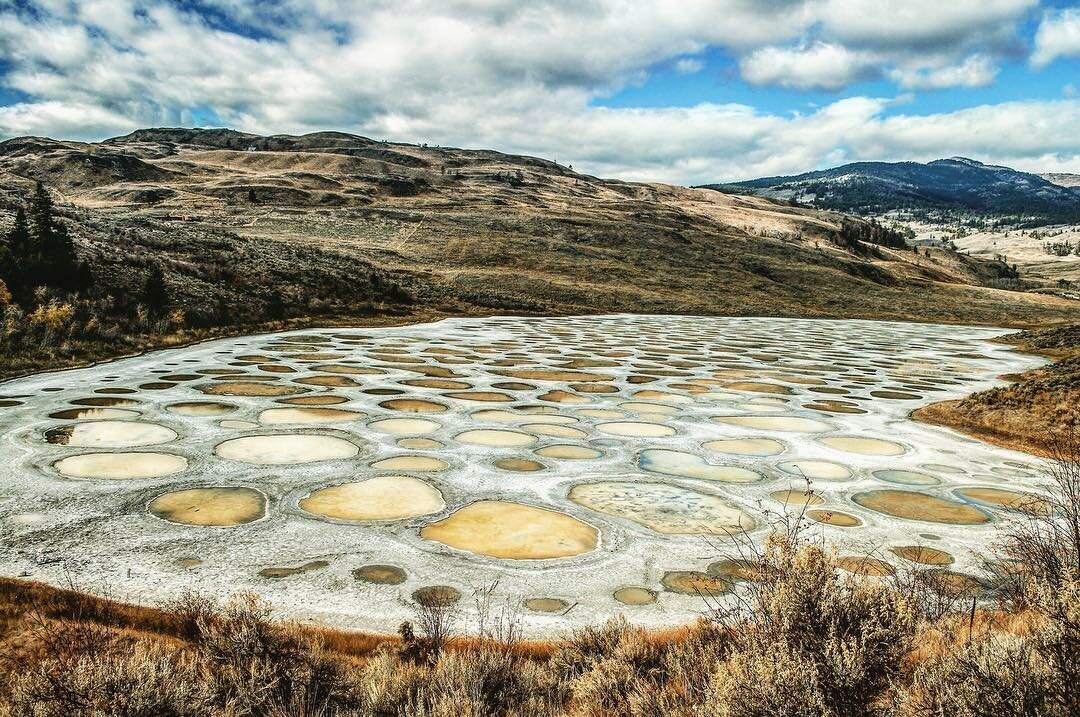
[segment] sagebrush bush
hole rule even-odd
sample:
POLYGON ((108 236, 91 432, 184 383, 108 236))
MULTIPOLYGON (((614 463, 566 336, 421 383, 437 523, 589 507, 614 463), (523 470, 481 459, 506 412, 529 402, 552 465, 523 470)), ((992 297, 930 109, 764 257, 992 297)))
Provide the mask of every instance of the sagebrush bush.
POLYGON ((416 715, 442 715, 458 717, 483 717, 499 715, 527 717, 559 714, 561 699, 554 672, 546 664, 523 657, 506 648, 491 645, 467 650, 448 650, 435 659, 416 662, 391 649, 382 649, 359 670, 355 677, 355 693, 359 704, 354 714, 374 717, 382 715, 409 717, 416 715))
POLYGON ((1030 642, 1018 636, 985 636, 916 667, 911 685, 900 694, 900 714, 907 717, 980 717, 984 715, 1011 716, 1066 717, 1075 713, 1064 709, 1054 697, 1056 676, 1050 666, 1040 659, 1030 642))
POLYGON ((158 641, 140 640, 118 642, 103 650, 83 653, 81 644, 71 643, 69 653, 52 655, 38 661, 31 669, 13 676, 6 708, 0 706, 0 713, 14 717, 71 717, 75 715, 114 715, 118 717, 194 717, 205 714, 203 707, 206 696, 205 684, 195 678, 192 661, 158 641))
POLYGON ((401 714, 410 706, 417 704, 420 692, 425 689, 430 666, 405 659, 396 650, 384 648, 380 649, 363 664, 353 676, 354 688, 359 704, 355 714, 359 717, 382 715, 393 716, 401 714))
POLYGON ((454 651, 446 654, 433 665, 425 690, 416 704, 416 714, 426 710, 432 714, 451 714, 455 704, 472 706, 469 714, 478 716, 513 715, 527 716, 557 713, 558 703, 555 684, 545 666, 521 658, 507 650, 489 647, 473 651, 454 651))
POLYGON ((717 668, 707 703, 707 713, 719 717, 820 717, 824 715, 841 714, 830 709, 818 678, 819 674, 815 659, 782 644, 769 649, 753 646, 736 651, 717 668))
POLYGON ((341 661, 330 656, 306 633, 292 625, 283 625, 272 621, 270 607, 255 595, 246 594, 239 596, 221 611, 204 613, 197 618, 198 633, 194 640, 194 650, 200 669, 201 680, 209 691, 211 703, 229 715, 256 717, 270 715, 302 705, 309 705, 324 709, 351 704, 351 695, 341 661))
POLYGON ((771 536, 761 553, 758 579, 748 582, 745 609, 736 617, 730 613, 722 615, 731 629, 731 656, 718 666, 711 699, 717 714, 741 717, 789 714, 836 715, 846 717, 875 714, 892 683, 899 676, 917 620, 912 604, 891 587, 850 576, 838 576, 835 558, 820 546, 799 540, 798 532, 771 536), (785 703, 791 711, 776 711, 785 703), (799 700, 790 700, 791 694, 799 694, 799 700))
POLYGON ((555 669, 568 681, 588 670, 598 661, 613 653, 631 632, 641 629, 632 627, 622 614, 598 626, 588 626, 575 630, 568 638, 565 645, 555 653, 552 661, 555 669))
POLYGON ((649 633, 641 628, 629 626, 624 619, 608 622, 604 628, 591 634, 575 636, 557 662, 574 668, 571 672, 563 673, 570 699, 569 713, 577 717, 599 717, 612 714, 635 714, 634 705, 641 701, 642 695, 659 688, 666 681, 664 671, 664 648, 651 639, 649 633))
POLYGON ((596 628, 585 628, 575 631, 550 662, 565 688, 567 703, 566 714, 576 717, 599 717, 616 714, 638 717, 690 717, 701 713, 708 692, 714 666, 727 652, 726 632, 714 622, 704 620, 666 639, 648 630, 630 625, 622 616, 596 628))

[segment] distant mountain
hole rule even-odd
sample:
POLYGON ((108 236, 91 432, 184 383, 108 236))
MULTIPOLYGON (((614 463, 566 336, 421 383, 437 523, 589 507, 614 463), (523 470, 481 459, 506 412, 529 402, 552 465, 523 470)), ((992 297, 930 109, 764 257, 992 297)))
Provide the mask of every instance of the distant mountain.
POLYGON ((907 210, 928 218, 955 218, 957 214, 993 218, 1023 226, 1080 222, 1080 186, 1070 186, 1065 177, 1076 175, 1052 175, 1054 179, 959 157, 925 163, 907 162, 859 162, 793 176, 770 177, 727 184, 704 185, 709 188, 729 193, 748 194, 798 202, 816 207, 866 215, 879 215, 896 210, 907 210))

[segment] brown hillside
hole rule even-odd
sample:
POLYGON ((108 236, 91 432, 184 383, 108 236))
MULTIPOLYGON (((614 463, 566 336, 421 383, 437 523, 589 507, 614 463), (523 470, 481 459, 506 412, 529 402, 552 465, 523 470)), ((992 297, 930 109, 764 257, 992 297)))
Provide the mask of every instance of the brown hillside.
POLYGON ((375 273, 411 294, 417 305, 449 312, 645 312, 856 317, 1019 325, 1060 321, 1077 314, 1080 303, 1068 299, 986 288, 1008 268, 942 251, 927 256, 844 241, 838 235, 841 215, 709 191, 598 179, 543 159, 480 151, 386 143, 339 133, 262 137, 225 130, 146 130, 94 144, 21 137, 0 144, 0 208, 10 212, 27 195, 33 179, 43 181, 65 209, 80 244, 100 274, 123 274, 134 256, 137 269, 164 260, 177 302, 195 317, 225 303, 260 302, 269 291, 284 291, 290 316, 354 313, 371 292, 350 292, 349 275, 366 285, 375 273), (237 279, 215 276, 215 265, 237 279), (324 275, 334 288, 321 290, 324 275))

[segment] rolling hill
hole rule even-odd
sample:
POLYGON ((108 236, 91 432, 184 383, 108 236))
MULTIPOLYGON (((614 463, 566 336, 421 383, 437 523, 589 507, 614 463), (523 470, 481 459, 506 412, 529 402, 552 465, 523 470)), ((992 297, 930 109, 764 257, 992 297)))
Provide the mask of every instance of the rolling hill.
MULTIPOLYGON (((182 313, 186 329, 251 330, 270 321, 300 323, 354 323, 364 317, 520 313, 564 314, 617 312, 842 317, 1026 325, 1075 317, 1079 302, 1047 294, 1002 290, 1016 275, 1001 261, 973 259, 942 248, 915 251, 879 240, 882 228, 829 211, 700 189, 596 178, 545 159, 496 152, 383 142, 337 132, 265 137, 228 130, 146 129, 94 144, 25 136, 0 143, 0 231, 6 232, 18 207, 26 206, 37 182, 44 184, 92 277, 88 300, 139 326, 141 294, 159 270, 169 308, 182 313)), ((118 352, 118 339, 103 339, 98 352, 118 352)))

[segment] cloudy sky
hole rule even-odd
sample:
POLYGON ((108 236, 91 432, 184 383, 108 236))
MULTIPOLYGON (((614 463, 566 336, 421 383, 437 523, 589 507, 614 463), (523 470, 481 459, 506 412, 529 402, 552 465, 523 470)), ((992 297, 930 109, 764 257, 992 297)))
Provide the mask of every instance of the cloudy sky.
POLYGON ((95 140, 150 126, 225 126, 258 133, 292 133, 336 129, 382 139, 502 150, 544 156, 598 175, 689 184, 797 172, 857 160, 922 160, 961 155, 1029 170, 1080 172, 1080 0, 275 0, 0 0, 0 138, 29 134, 95 140))

